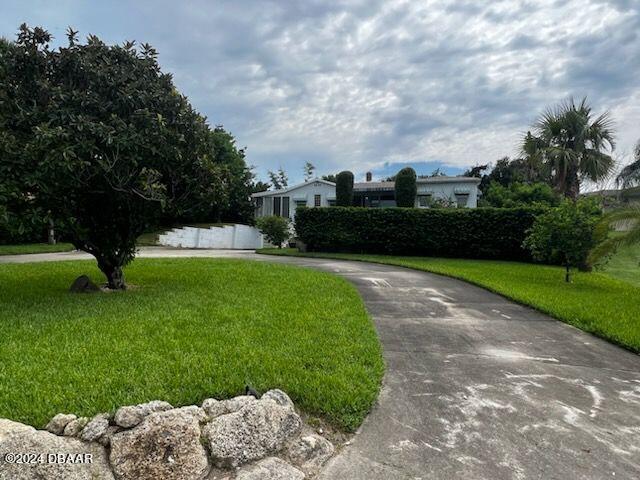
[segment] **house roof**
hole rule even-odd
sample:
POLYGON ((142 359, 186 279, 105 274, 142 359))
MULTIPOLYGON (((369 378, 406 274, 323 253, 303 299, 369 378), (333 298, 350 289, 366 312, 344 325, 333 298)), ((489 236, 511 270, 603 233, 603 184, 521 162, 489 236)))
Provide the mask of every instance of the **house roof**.
POLYGON ((319 183, 324 184, 335 187, 335 183, 324 180, 322 179, 316 178, 284 189, 274 190, 269 190, 252 194, 252 198, 270 196, 283 195, 289 193, 302 187, 307 186, 313 183, 319 183))
POLYGON ((354 183, 354 188, 353 186, 354 191, 364 191, 387 190, 394 190, 395 182, 391 181, 376 182, 370 181, 372 182, 362 182, 354 183))
MULTIPOLYGON (((480 184, 480 178, 474 177, 452 176, 439 176, 433 177, 417 178, 416 183, 421 185, 428 184, 459 183, 480 184)), ((252 194, 252 198, 272 196, 288 194, 293 191, 316 182, 335 187, 335 183, 318 178, 317 178, 283 189, 275 190, 269 190, 252 194)), ((381 182, 360 182, 354 183, 354 191, 393 191, 395 186, 395 181, 383 181, 381 182)))
MULTIPOLYGON (((479 184, 482 179, 475 177, 451 176, 439 176, 435 177, 425 177, 416 179, 416 183, 421 185, 451 183, 479 184)), ((362 182, 354 183, 354 191, 392 191, 395 187, 395 181, 383 181, 381 182, 362 182)))

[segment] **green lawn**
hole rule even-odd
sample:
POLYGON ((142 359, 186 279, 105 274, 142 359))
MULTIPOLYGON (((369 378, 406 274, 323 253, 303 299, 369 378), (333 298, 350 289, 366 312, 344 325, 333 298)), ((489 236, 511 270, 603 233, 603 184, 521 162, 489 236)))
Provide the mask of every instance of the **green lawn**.
POLYGON ((640 288, 640 244, 626 246, 619 249, 601 268, 602 272, 610 276, 630 283, 640 288))
POLYGON ((45 243, 36 243, 34 244, 1 245, 0 246, 0 255, 12 255, 25 254, 42 253, 59 252, 70 251, 75 248, 69 243, 58 243, 54 245, 50 245, 45 243))
POLYGON ((263 249, 258 253, 347 259, 390 264, 432 272, 461 279, 478 285, 551 315, 565 322, 602 337, 636 352, 640 352, 640 288, 600 273, 575 273, 573 283, 568 284, 563 281, 564 271, 561 267, 501 261, 391 256, 377 255, 308 253, 302 254, 293 249, 263 249))
POLYGON ((231 397, 242 393, 247 382, 260 391, 278 387, 286 391, 303 410, 326 418, 339 428, 353 430, 361 423, 377 396, 383 371, 381 349, 375 330, 355 289, 348 282, 333 275, 302 268, 237 260, 195 259, 137 259, 125 270, 131 289, 121 293, 73 294, 66 292, 74 277, 87 272, 95 281, 104 281, 92 261, 0 265, 0 416, 42 427, 54 413, 69 412, 89 416, 102 411, 113 411, 117 406, 159 399, 178 405, 198 403, 208 397, 231 397))

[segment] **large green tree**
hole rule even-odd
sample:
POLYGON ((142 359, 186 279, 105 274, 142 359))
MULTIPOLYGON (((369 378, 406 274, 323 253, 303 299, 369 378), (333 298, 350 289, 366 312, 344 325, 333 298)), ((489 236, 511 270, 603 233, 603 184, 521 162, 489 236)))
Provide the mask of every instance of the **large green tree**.
POLYGON ((111 46, 92 35, 83 43, 78 41, 76 32, 69 30, 67 46, 55 50, 49 47, 51 36, 46 30, 22 25, 16 42, 2 52, 0 96, 0 166, 2 189, 13 195, 20 191, 32 204, 33 209, 45 210, 75 246, 93 255, 112 289, 125 289, 122 267, 134 258, 136 238, 165 215, 191 214, 208 211, 221 200, 229 202, 228 172, 216 159, 216 143, 206 122, 177 91, 170 75, 161 71, 153 48, 145 43, 138 49, 133 42, 111 46))
POLYGON ((535 124, 533 134, 529 134, 525 137, 522 148, 528 158, 541 162, 550 168, 558 191, 567 197, 576 200, 580 192, 580 184, 582 180, 600 181, 610 176, 614 163, 611 154, 615 146, 612 118, 608 111, 594 118, 591 107, 584 98, 579 104, 571 99, 544 112, 535 124))

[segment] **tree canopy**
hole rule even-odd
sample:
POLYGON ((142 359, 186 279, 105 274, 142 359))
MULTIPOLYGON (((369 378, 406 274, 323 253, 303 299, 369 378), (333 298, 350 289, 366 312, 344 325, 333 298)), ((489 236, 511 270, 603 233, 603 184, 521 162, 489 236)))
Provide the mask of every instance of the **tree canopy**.
MULTIPOLYGON (((158 65, 156 52, 149 44, 108 45, 91 34, 84 43, 78 41, 77 32, 68 29, 68 45, 55 50, 50 48, 51 35, 41 27, 30 28, 23 23, 15 43, 5 43, 0 49, 0 99, 0 195, 20 199, 36 215, 50 217, 76 247, 95 256, 111 288, 125 288, 122 269, 135 255, 135 240, 145 230, 163 219, 194 218, 212 215, 220 216, 248 207, 251 175, 244 162, 244 151, 236 149, 234 139, 221 128, 211 130, 206 121, 175 88, 170 74, 163 73, 158 65)), ((10 210, 12 201, 4 203, 10 210)))
POLYGON ((528 133, 524 139, 522 149, 528 159, 547 165, 552 173, 557 189, 566 197, 577 200, 580 190, 580 181, 587 179, 595 182, 605 179, 611 174, 614 164, 611 154, 615 146, 612 120, 608 111, 594 118, 591 106, 587 102, 585 97, 579 104, 571 99, 545 111, 534 125, 534 134, 528 133))
POLYGON ((534 259, 544 262, 563 264, 566 268, 565 281, 570 282, 570 268, 585 267, 590 250, 597 244, 598 237, 595 230, 599 217, 599 211, 591 201, 585 200, 576 202, 565 199, 559 207, 549 209, 537 217, 523 245, 530 250, 534 259))
POLYGON ((556 206, 560 203, 560 198, 547 183, 536 183, 530 184, 519 182, 510 183, 508 186, 504 186, 496 181, 492 181, 486 190, 481 200, 482 206, 486 206, 502 208, 512 208, 532 205, 547 206, 556 206))

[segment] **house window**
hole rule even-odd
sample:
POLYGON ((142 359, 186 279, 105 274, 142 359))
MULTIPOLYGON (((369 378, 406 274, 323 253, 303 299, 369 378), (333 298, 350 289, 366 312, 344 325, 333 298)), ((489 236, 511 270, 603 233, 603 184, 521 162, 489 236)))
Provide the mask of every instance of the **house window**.
POLYGON ((459 207, 466 207, 468 202, 469 194, 455 194, 457 205, 459 207))
POLYGON ((281 214, 281 197, 274 197, 273 200, 273 215, 280 216, 281 214))
POLYGON ((428 207, 430 203, 431 199, 431 194, 426 194, 428 195, 419 195, 417 196, 418 200, 418 206, 424 208, 428 207))
POLYGON ((295 204, 296 208, 305 207, 306 207, 307 203, 306 200, 295 200, 295 204))
POLYGON ((321 205, 321 195, 317 194, 318 195, 314 195, 314 206, 316 207, 320 207, 321 205))
POLYGON ((290 206, 289 197, 282 197, 282 216, 285 217, 289 217, 290 211, 290 206))

